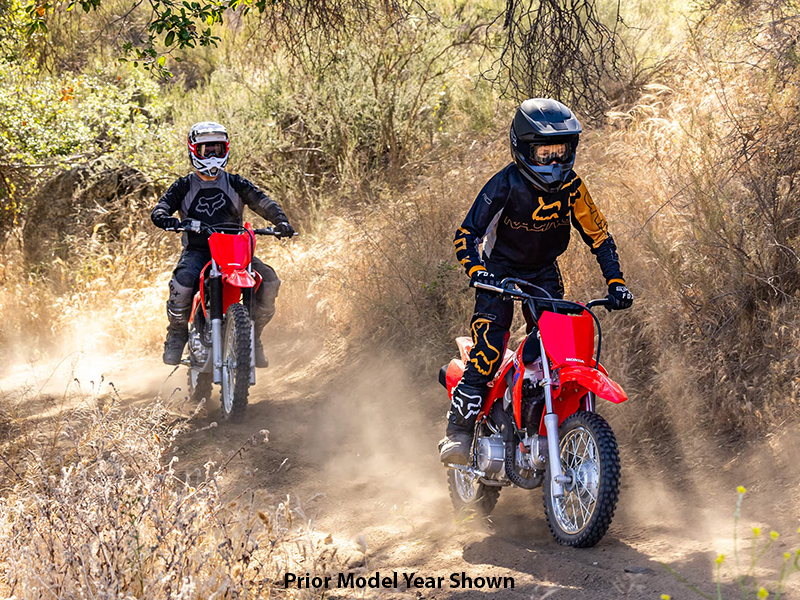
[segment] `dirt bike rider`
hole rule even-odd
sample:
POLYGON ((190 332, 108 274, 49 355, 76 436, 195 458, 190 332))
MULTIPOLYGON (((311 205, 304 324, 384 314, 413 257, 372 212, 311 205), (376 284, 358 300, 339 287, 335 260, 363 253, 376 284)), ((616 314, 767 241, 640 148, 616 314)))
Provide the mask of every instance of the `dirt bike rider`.
MULTIPOLYGON (((279 237, 292 237, 294 230, 279 205, 245 178, 224 171, 229 155, 229 140, 226 127, 214 122, 200 122, 192 126, 188 136, 189 159, 195 171, 173 183, 151 211, 151 219, 156 226, 166 230, 182 226, 192 229, 183 233, 183 251, 169 283, 170 294, 167 303, 168 325, 163 357, 164 364, 179 365, 188 336, 188 326, 195 287, 203 267, 211 260, 207 234, 200 233, 199 223, 214 225, 225 223, 241 223, 245 204, 255 213, 272 222, 279 237), (181 219, 172 216, 177 211, 181 219)), ((252 267, 263 279, 255 295, 254 325, 255 333, 255 366, 261 368, 269 366, 259 335, 274 315, 280 281, 274 269, 253 256, 252 267)))
MULTIPOLYGON (((544 288, 555 298, 563 298, 564 288, 556 258, 567 250, 572 223, 596 257, 606 281, 614 310, 632 306, 633 296, 625 285, 615 244, 602 214, 595 205, 582 179, 572 170, 581 127, 571 110, 556 100, 535 98, 524 101, 517 110, 511 126, 510 137, 513 161, 489 180, 478 195, 454 239, 456 255, 470 277, 470 288, 479 282, 497 286, 504 277, 517 277, 544 288), (484 244, 482 257, 478 247, 482 240, 484 244)), ((467 464, 477 416, 488 388, 502 361, 513 316, 513 303, 492 292, 476 288, 476 302, 471 324, 473 344, 463 377, 453 392, 445 438, 439 443, 440 459, 443 463, 467 464)))

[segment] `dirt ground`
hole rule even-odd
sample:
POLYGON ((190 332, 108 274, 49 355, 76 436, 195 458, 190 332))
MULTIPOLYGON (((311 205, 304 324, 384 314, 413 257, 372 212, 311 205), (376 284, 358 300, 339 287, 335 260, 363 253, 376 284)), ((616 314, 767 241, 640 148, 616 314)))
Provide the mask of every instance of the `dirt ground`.
MULTIPOLYGON (((612 404, 599 409, 616 425, 623 465, 622 487, 616 516, 606 537, 593 549, 572 549, 555 543, 544 520, 541 490, 504 489, 490 520, 454 513, 448 497, 445 469, 438 462, 436 445, 442 434, 447 395, 432 376, 423 381, 391 358, 375 356, 350 363, 342 350, 322 342, 297 342, 269 347, 271 368, 260 372, 244 424, 222 422, 217 390, 205 416, 196 420, 194 430, 182 436, 175 451, 186 473, 210 460, 227 457, 260 429, 269 429, 269 443, 250 447, 230 463, 225 493, 232 498, 249 489, 263 489, 275 503, 286 500, 301 507, 317 531, 339 547, 343 573, 400 575, 398 590, 332 590, 324 597, 439 598, 478 598, 497 590, 451 588, 451 577, 513 577, 514 588, 499 591, 503 598, 607 600, 625 598, 701 598, 688 586, 695 586, 708 597, 717 598, 715 558, 724 551, 727 565, 733 565, 732 541, 737 484, 747 486, 739 533, 748 549, 751 525, 783 533, 759 564, 758 582, 775 582, 783 554, 800 548, 799 523, 800 445, 793 443, 800 429, 788 427, 781 433, 737 452, 723 451, 696 439, 682 448, 634 445, 614 421, 612 404), (405 589, 403 573, 428 578, 444 577, 442 588, 405 589)), ((121 366, 112 358, 84 361, 84 378, 101 371, 133 405, 151 402, 155 395, 179 397, 185 393, 185 369, 162 366, 156 356, 146 356, 121 366)), ((727 582, 721 586, 721 598, 742 598, 739 588, 727 582)), ((6 390, 24 377, 24 368, 2 382, 6 390)), ((781 598, 800 598, 800 587, 797 581, 781 598)), ((732 568, 724 567, 723 581, 731 582, 732 568)), ((301 564, 295 572, 305 575, 301 564)))

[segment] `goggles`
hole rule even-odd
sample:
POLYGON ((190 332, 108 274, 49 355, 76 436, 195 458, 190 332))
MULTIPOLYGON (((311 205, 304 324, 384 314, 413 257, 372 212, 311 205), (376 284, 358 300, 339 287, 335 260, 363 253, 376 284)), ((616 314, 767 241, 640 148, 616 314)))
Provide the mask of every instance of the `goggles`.
POLYGON ((198 143, 196 146, 196 155, 202 158, 221 158, 227 155, 228 149, 228 144, 225 142, 208 142, 204 143, 198 143))
POLYGON ((542 165, 547 165, 553 162, 564 164, 569 162, 572 158, 573 152, 571 143, 559 143, 557 144, 541 144, 531 145, 531 160, 536 163, 542 165))

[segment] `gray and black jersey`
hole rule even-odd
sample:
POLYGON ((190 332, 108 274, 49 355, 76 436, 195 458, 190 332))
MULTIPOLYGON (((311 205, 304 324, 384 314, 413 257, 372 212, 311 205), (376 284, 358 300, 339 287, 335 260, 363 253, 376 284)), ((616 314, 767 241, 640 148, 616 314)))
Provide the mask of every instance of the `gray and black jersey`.
MULTIPOLYGON (((279 205, 245 178, 224 171, 214 180, 204 181, 195 172, 177 180, 159 200, 151 213, 151 219, 155 225, 161 228, 165 228, 165 221, 178 211, 180 219, 195 219, 209 225, 216 225, 224 223, 243 223, 244 206, 248 206, 257 214, 275 224, 288 221, 279 205)), ((208 250, 208 235, 184 231, 183 244, 186 248, 208 250)))

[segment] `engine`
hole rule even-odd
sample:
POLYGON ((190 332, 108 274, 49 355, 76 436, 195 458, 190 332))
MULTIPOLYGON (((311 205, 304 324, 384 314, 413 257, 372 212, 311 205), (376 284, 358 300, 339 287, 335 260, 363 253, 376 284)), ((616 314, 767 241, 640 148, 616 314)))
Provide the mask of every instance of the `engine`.
POLYGON ((498 479, 504 475, 504 459, 505 447, 503 437, 499 433, 485 437, 480 437, 478 441, 477 454, 477 462, 478 468, 485 473, 487 478, 498 479))

